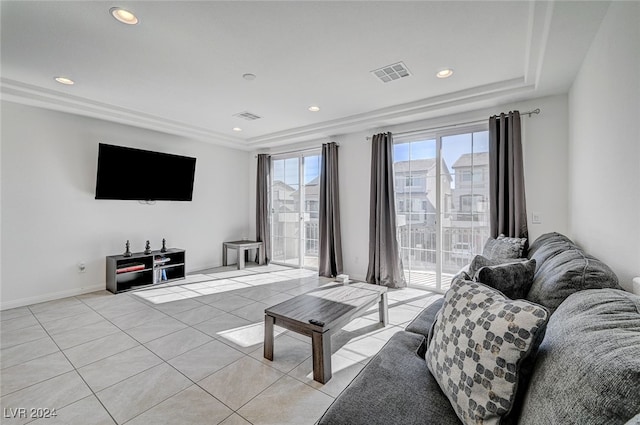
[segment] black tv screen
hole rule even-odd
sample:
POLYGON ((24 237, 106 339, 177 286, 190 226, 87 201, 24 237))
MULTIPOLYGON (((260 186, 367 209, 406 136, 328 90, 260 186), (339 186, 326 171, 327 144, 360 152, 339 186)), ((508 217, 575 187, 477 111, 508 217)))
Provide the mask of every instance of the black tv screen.
POLYGON ((196 158, 137 149, 100 143, 99 148, 95 199, 142 200, 192 201, 196 158))

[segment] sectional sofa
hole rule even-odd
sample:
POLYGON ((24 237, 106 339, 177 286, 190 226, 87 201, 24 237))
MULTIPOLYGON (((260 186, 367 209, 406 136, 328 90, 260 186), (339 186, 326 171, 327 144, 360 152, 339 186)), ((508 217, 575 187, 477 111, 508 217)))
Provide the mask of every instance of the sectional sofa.
MULTIPOLYGON (((622 290, 615 275, 607 265, 586 253, 565 236, 557 233, 541 235, 532 245, 523 260, 536 265, 525 299, 517 302, 531 310, 538 304, 536 312, 544 315, 533 328, 540 340, 527 348, 528 368, 513 385, 513 394, 502 410, 497 400, 499 416, 489 414, 485 419, 471 418, 458 406, 462 398, 451 393, 450 369, 432 367, 442 379, 436 379, 425 358, 432 359, 437 329, 445 329, 436 320, 445 321, 443 305, 461 298, 449 294, 425 308, 405 330, 395 334, 332 404, 319 421, 319 425, 429 424, 494 423, 543 424, 640 424, 640 297, 622 290)), ((493 290, 480 282, 471 282, 472 276, 461 274, 455 278, 451 288, 467 287, 467 298, 493 290)), ((476 388, 493 390, 490 383, 474 371, 465 377, 472 386, 475 373, 476 388)), ((455 352, 464 358, 459 370, 467 370, 475 355, 472 346, 464 357, 464 348, 455 352)), ((509 309, 517 303, 504 297, 509 309)), ((499 293, 489 297, 490 301, 502 299, 499 293)), ((463 309, 462 316, 474 313, 463 309)), ((462 392, 454 382, 453 389, 462 392)))

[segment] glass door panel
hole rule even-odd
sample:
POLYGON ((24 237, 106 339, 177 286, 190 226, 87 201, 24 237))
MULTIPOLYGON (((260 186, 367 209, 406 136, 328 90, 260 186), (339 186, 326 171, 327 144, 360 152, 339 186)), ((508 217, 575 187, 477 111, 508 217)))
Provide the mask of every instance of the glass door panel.
POLYGON ((315 155, 303 156, 304 191, 300 194, 303 198, 302 205, 304 205, 303 226, 304 231, 302 243, 303 255, 303 265, 301 266, 316 269, 318 268, 319 230, 319 207, 320 169, 321 155, 315 155))
POLYGON ((300 236, 299 227, 300 206, 296 199, 296 194, 299 190, 299 158, 284 158, 282 159, 272 159, 272 169, 271 196, 272 206, 271 211, 272 233, 272 261, 285 264, 299 265, 300 259, 298 240, 300 236))
POLYGON ((397 222, 398 236, 405 273, 405 277, 408 282, 418 285, 428 285, 435 284, 436 270, 436 235, 436 199, 436 139, 428 139, 407 143, 399 143, 394 145, 394 160, 397 222))
POLYGON ((410 285, 425 286, 442 291, 448 289, 451 278, 481 250, 489 234, 488 187, 488 131, 467 132, 454 134, 437 134, 433 137, 394 144, 394 160, 397 216, 397 224, 405 275, 410 285))
MULTIPOLYGON (((450 165, 451 174, 441 173, 441 185, 449 188, 451 211, 442 211, 443 223, 442 229, 443 273, 448 276, 456 274, 462 267, 470 262, 475 254, 480 253, 489 234, 488 209, 489 182, 488 135, 487 131, 442 136, 442 156, 444 161, 450 165)), ((442 281, 448 283, 451 279, 442 281)))
POLYGON ((285 264, 297 267, 305 267, 318 268, 318 233, 320 155, 316 154, 310 155, 294 154, 286 157, 272 159, 272 172, 271 191, 272 261, 276 263, 285 264))

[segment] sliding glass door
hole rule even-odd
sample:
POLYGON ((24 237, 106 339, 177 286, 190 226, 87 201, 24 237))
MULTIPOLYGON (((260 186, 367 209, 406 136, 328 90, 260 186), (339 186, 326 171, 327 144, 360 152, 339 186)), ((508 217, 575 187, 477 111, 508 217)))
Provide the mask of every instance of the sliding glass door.
POLYGON ((307 152, 276 156, 272 157, 271 167, 271 208, 272 262, 282 264, 317 269, 318 265, 318 238, 319 190, 320 156, 319 151, 307 152))
POLYGON ((474 254, 480 253, 489 233, 488 197, 489 193, 488 134, 485 126, 453 132, 434 133, 397 139, 394 148, 394 164, 398 234, 406 279, 410 285, 443 291, 447 289, 452 276, 471 260, 474 254))

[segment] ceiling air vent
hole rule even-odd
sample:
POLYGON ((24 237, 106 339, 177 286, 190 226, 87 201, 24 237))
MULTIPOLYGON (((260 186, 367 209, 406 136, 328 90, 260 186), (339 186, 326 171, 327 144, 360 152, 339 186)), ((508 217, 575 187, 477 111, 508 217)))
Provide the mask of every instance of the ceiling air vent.
POLYGON ((407 77, 411 75, 406 65, 402 61, 394 64, 390 65, 371 71, 378 79, 385 83, 402 78, 407 77))
POLYGON ((257 115, 247 111, 246 111, 235 114, 234 116, 240 118, 250 121, 256 120, 261 118, 261 117, 257 115))

